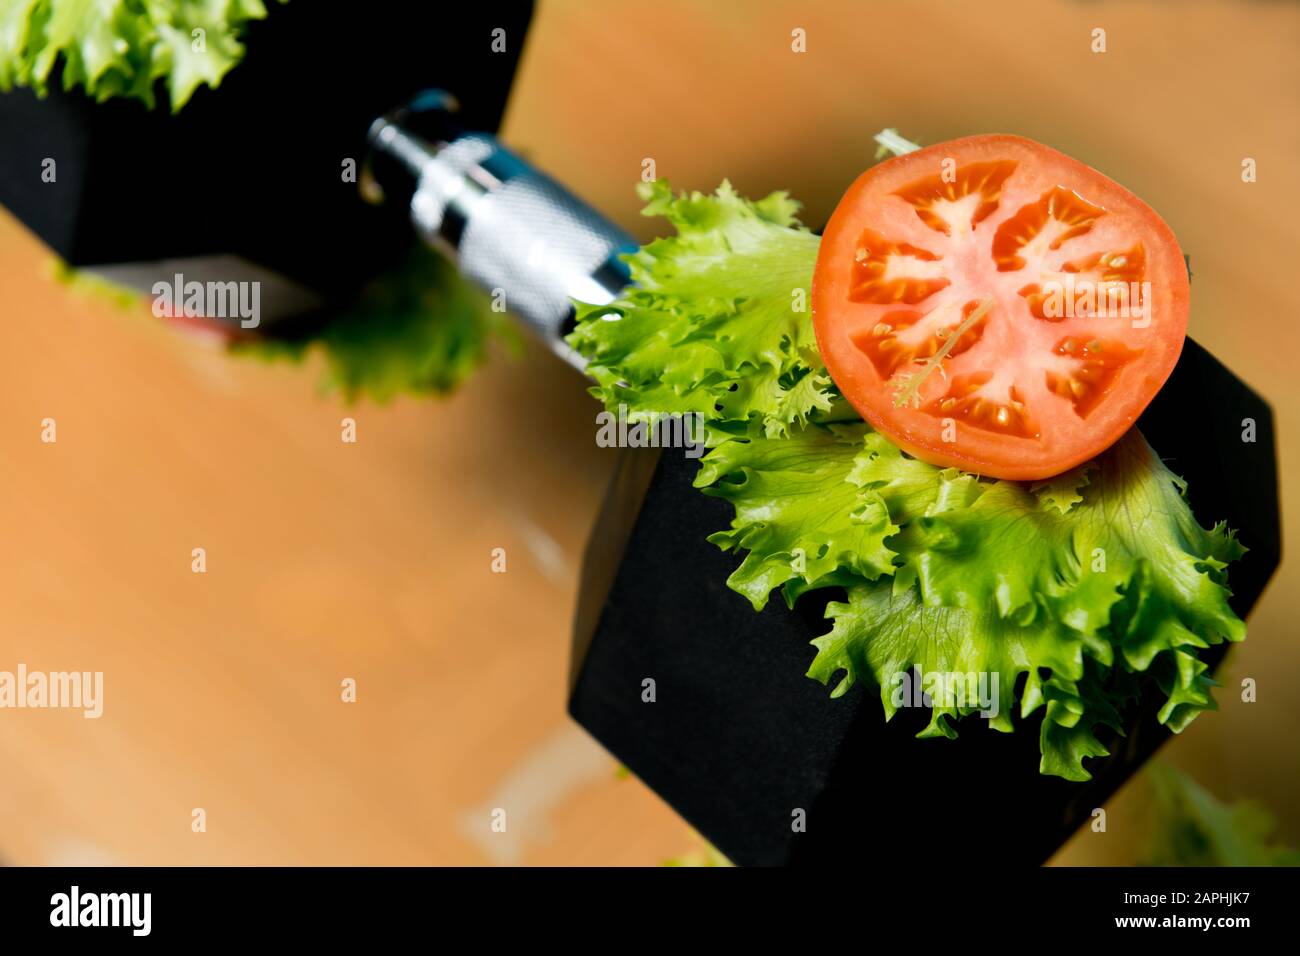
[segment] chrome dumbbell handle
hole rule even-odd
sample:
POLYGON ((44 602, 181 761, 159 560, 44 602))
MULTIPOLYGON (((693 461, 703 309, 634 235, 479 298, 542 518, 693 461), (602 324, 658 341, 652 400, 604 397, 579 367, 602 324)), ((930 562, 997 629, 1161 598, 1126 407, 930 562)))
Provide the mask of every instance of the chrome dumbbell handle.
POLYGON ((405 106, 375 121, 369 133, 371 153, 365 188, 408 199, 411 222, 423 240, 452 257, 465 277, 502 299, 505 305, 571 365, 581 370, 586 363, 562 340, 572 321, 572 299, 602 305, 614 300, 628 281, 628 270, 618 255, 636 248, 635 240, 574 195, 504 147, 494 136, 459 129, 454 122, 454 100, 444 92, 423 94, 405 106))

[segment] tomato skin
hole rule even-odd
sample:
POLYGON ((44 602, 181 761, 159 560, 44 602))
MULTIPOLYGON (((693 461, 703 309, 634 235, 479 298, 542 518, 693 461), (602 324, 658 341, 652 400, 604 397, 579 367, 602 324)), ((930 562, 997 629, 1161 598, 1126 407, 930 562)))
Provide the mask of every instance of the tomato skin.
POLYGON ((1188 315, 1189 287, 1183 254, 1169 226, 1139 198, 1099 172, 1042 144, 1011 135, 980 135, 938 144, 872 166, 849 187, 824 231, 812 285, 812 310, 819 351, 835 383, 863 418, 907 452, 928 462, 997 478, 1036 480, 1059 474, 1100 454, 1130 428, 1170 375, 1181 353, 1188 315), (1127 318, 1083 316, 1060 320, 1037 317, 1030 289, 1036 276, 1074 278, 1098 275, 1121 286, 1131 276, 1150 282, 1145 328, 1127 318), (950 336, 963 314, 977 321, 923 380, 915 398, 898 405, 906 374, 915 374, 950 336), (946 159, 967 178, 952 192, 935 178, 946 159), (938 323, 939 301, 949 302, 941 329, 926 343, 922 322, 938 323), (987 303, 987 316, 973 316, 975 303, 987 303), (950 306, 964 301, 964 313, 950 306))

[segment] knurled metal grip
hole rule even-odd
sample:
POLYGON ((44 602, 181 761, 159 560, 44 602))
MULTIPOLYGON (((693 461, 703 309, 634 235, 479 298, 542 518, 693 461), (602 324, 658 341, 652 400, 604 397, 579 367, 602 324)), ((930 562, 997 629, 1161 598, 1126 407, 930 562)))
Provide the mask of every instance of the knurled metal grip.
POLYGON ((562 341, 572 319, 572 299, 602 305, 614 300, 628 281, 627 269, 617 256, 636 248, 633 239, 574 195, 505 148, 492 135, 458 130, 450 121, 455 101, 443 93, 424 95, 373 123, 369 137, 372 152, 367 185, 389 196, 409 197, 411 221, 420 237, 455 259, 463 275, 495 296, 570 364, 582 369, 585 361, 562 341))

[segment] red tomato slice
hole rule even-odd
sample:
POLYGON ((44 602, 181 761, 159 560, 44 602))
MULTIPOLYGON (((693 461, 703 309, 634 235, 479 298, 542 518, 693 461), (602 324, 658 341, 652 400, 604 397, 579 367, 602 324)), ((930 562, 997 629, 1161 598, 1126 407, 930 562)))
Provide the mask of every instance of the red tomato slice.
POLYGON ((840 390, 865 419, 906 451, 928 462, 1001 478, 1032 480, 1056 475, 1101 453, 1129 429, 1172 372, 1181 350, 1187 324, 1189 289, 1184 257, 1170 228, 1141 200, 1099 172, 1039 143, 1009 135, 981 135, 938 144, 879 164, 861 175, 842 198, 823 235, 812 287, 814 323, 821 355, 840 390))

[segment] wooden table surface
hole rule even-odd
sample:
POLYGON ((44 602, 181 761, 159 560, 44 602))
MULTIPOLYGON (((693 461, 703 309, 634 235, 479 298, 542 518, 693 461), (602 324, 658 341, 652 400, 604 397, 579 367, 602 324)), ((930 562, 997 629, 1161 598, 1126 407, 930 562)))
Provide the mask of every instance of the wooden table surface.
MULTIPOLYGON (((563 715, 569 632, 580 554, 613 459, 593 443, 595 409, 577 377, 537 349, 518 362, 498 357, 452 399, 350 407, 315 390, 319 370, 236 361, 138 314, 72 295, 47 279, 48 252, 14 220, 0 213, 0 310, 11 336, 0 356, 0 669, 104 671, 106 712, 98 721, 60 710, 0 711, 0 860, 11 863, 238 864, 654 864, 697 846, 687 826, 563 715), (359 442, 340 442, 340 418, 357 418, 359 442), (508 808, 507 833, 491 832, 492 808, 508 808), (491 573, 491 550, 506 548, 508 573, 491 573), (208 572, 190 572, 194 547, 206 548, 208 572), (357 703, 340 701, 340 681, 357 680, 357 703), (40 441, 43 418, 57 420, 57 443, 40 441), (206 810, 207 832, 191 831, 193 809, 206 810)), ((816 225, 872 154, 871 134, 889 125, 924 143, 979 131, 1018 132, 1050 143, 1112 174, 1163 212, 1193 257, 1193 334, 1275 403, 1281 427, 1283 475, 1297 474, 1295 356, 1300 348, 1296 276, 1300 8, 1274 3, 1133 4, 900 2, 606 3, 541 2, 503 135, 643 238, 660 227, 637 217, 632 187, 647 156, 678 186, 708 189, 727 176, 745 193, 790 188, 816 225), (1240 160, 1257 158, 1259 182, 1241 183, 1240 160), (1094 26, 1108 30, 1108 53, 1089 52, 1094 26), (808 53, 790 52, 792 28, 807 30, 808 53)), ((1297 762, 1300 586, 1284 567, 1227 667, 1221 713, 1202 718, 1166 752, 1223 796, 1254 795, 1278 810, 1292 843, 1300 840, 1297 762), (1260 679, 1260 702, 1242 705, 1231 690, 1241 675, 1260 679)), ((1063 862, 1128 862, 1137 798, 1126 790, 1114 801, 1109 835, 1080 834, 1057 859, 1063 862)), ((1285 480, 1289 546, 1300 487, 1285 480)))

